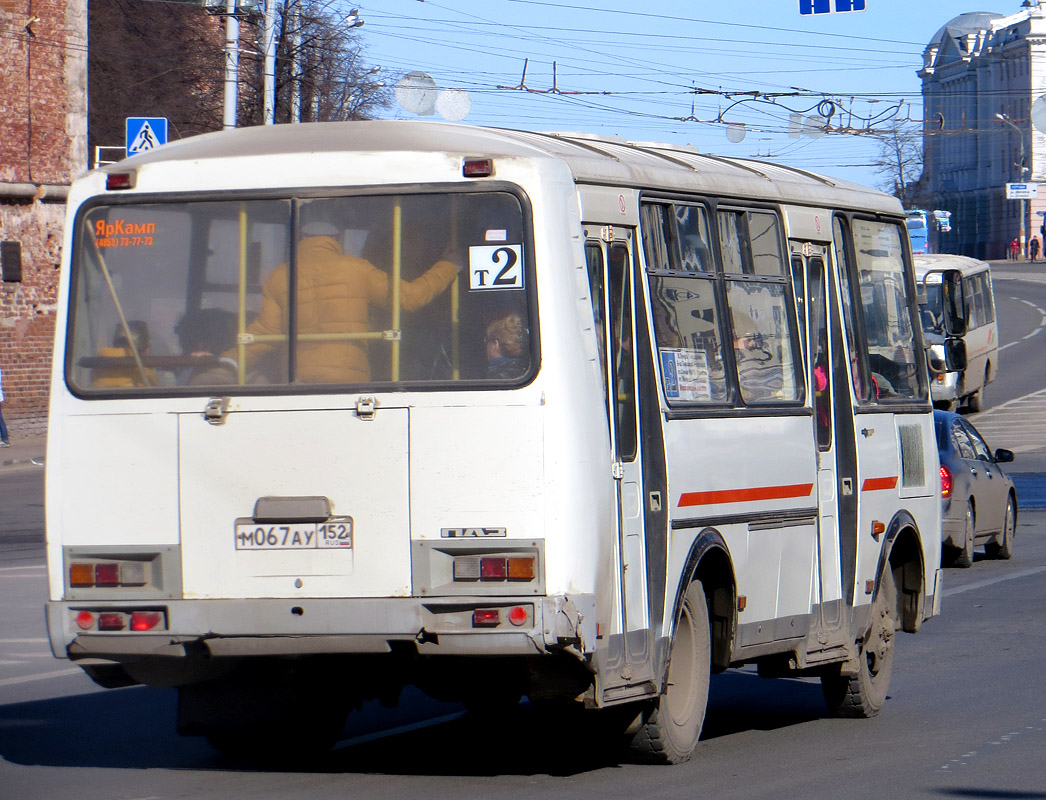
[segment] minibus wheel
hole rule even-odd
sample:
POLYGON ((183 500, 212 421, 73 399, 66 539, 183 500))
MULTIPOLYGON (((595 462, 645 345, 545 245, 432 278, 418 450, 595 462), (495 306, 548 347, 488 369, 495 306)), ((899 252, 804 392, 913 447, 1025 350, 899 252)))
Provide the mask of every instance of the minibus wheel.
POLYGON ((707 704, 711 664, 711 645, 708 606, 702 583, 695 579, 685 593, 671 648, 665 690, 644 715, 638 731, 631 740, 632 749, 641 760, 654 763, 675 764, 688 761, 696 748, 703 724, 707 704))
POLYGON ((883 573, 880 586, 871 607, 871 624, 864 641, 858 644, 858 667, 856 675, 843 675, 839 670, 821 676, 822 690, 829 710, 836 716, 852 718, 867 718, 877 715, 885 702, 892 671, 897 625, 897 588, 889 564, 883 573))

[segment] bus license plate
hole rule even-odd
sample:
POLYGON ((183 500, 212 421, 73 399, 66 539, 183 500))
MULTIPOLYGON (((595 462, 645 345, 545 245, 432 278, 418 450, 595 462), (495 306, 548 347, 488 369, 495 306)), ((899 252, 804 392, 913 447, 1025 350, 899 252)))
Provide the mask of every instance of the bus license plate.
POLYGON ((279 524, 237 523, 235 527, 235 549, 240 550, 287 550, 336 548, 351 549, 353 545, 353 526, 351 518, 347 517, 323 523, 283 523, 279 524))

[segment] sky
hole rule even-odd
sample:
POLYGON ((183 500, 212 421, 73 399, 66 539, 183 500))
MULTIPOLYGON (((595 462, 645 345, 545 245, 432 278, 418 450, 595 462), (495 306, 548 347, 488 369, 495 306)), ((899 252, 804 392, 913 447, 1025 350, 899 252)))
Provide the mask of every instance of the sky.
MULTIPOLYGON (((883 131, 898 121, 921 123, 921 82, 917 75, 927 43, 944 24, 965 11, 990 11, 1007 15, 1020 11, 1020 0, 990 0, 982 5, 968 5, 962 0, 865 0, 865 11, 801 17, 798 0, 529 0, 358 0, 363 58, 391 80, 413 71, 428 74, 439 92, 450 89, 437 106, 453 118, 469 108, 461 123, 540 131, 577 131, 694 146, 709 154, 758 158, 880 187, 885 179, 874 170, 880 147, 868 131, 883 131)), ((400 120, 419 116, 396 102, 383 116, 400 120)), ((409 108, 416 107, 417 89, 404 95, 409 108)))

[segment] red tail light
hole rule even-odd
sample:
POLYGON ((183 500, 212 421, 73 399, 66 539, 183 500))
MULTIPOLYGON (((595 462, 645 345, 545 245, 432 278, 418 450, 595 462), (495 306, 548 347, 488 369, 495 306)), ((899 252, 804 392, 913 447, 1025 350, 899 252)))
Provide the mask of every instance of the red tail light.
POLYGON ((500 611, 496 608, 491 609, 478 609, 474 610, 472 619, 473 627, 481 627, 496 626, 500 624, 500 611))
POLYGON ((160 627, 161 629, 165 627, 160 624, 164 622, 164 617, 160 612, 148 611, 135 611, 131 613, 131 621, 130 628, 134 631, 148 631, 160 627))
POLYGON ((497 580, 502 581, 507 579, 507 560, 503 557, 483 557, 480 561, 480 580, 497 580))
POLYGON ((953 476, 948 467, 941 465, 940 469, 941 491, 941 498, 950 498, 953 486, 953 476))

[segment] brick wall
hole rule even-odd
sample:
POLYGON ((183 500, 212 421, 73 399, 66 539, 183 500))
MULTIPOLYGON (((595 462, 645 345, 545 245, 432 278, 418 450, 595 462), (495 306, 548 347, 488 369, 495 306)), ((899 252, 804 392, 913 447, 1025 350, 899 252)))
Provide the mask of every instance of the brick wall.
POLYGON ((64 215, 63 197, 70 181, 86 168, 86 44, 87 0, 0 0, 0 143, 0 240, 21 243, 22 281, 0 283, 0 366, 3 372, 5 398, 3 412, 13 436, 45 431, 64 215))

